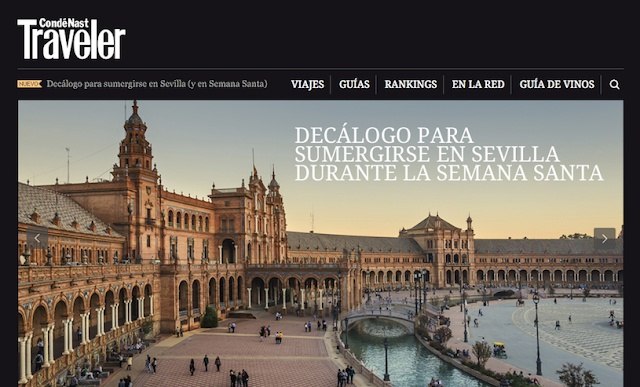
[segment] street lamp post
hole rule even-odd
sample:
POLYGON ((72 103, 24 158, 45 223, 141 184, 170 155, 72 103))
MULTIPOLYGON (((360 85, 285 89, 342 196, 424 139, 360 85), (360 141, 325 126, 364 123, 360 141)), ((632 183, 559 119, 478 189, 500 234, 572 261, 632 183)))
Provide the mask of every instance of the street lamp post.
POLYGON ((428 270, 424 269, 422 271, 423 285, 423 289, 424 303, 425 307, 427 303, 427 296, 426 275, 427 271, 428 270))
POLYGON ((463 312, 462 295, 462 284, 461 277, 459 282, 460 284, 460 292, 461 306, 461 310, 459 311, 463 312))
POLYGON ((388 372, 388 360, 387 356, 388 350, 388 341, 387 337, 384 338, 385 358, 385 368, 384 381, 390 381, 390 378, 388 372))
POLYGON ((418 285, 421 277, 421 273, 419 271, 418 273, 414 273, 415 293, 415 314, 418 315, 418 285))
MULTIPOLYGON (((464 308, 464 314, 463 318, 464 330, 464 342, 466 343, 468 342, 467 337, 467 316, 466 314, 467 310, 465 306, 464 308)), ((462 304, 464 305, 466 300, 466 292, 465 292, 461 295, 463 296, 463 300, 462 304)))
POLYGON ((539 346, 539 335, 538 328, 539 324, 538 317, 538 304, 540 300, 537 291, 536 292, 533 296, 533 301, 535 305, 536 311, 536 317, 535 321, 536 329, 537 351, 536 370, 536 374, 540 376, 542 376, 541 364, 539 346))

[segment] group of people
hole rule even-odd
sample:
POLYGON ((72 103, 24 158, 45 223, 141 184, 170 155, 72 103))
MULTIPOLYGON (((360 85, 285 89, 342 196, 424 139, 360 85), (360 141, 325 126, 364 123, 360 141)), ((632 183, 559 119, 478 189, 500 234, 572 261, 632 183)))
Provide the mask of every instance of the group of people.
POLYGON ((262 326, 260 330, 260 341, 262 341, 262 338, 265 337, 270 336, 270 326, 268 325, 266 326, 262 326))
POLYGON ((235 330, 236 326, 235 322, 231 322, 233 323, 228 323, 228 333, 235 333, 235 330))
POLYGON ((119 383, 118 386, 119 387, 131 387, 133 386, 131 376, 129 375, 128 374, 126 378, 121 378, 119 383))
POLYGON ((439 378, 437 380, 434 378, 433 377, 428 385, 428 387, 443 387, 443 386, 439 378))
MULTIPOLYGON (((523 372, 521 371, 520 370, 519 376, 523 378, 530 383, 528 384, 531 385, 539 385, 539 383, 538 379, 534 377, 532 378, 530 373, 529 372, 528 376, 524 376, 523 372)), ((514 375, 518 375, 514 369, 513 374, 514 375)))
MULTIPOLYGON (((193 376, 195 372, 195 363, 194 359, 191 359, 189 367, 189 369, 191 376, 193 376)), ((208 355, 205 355, 203 359, 203 364, 205 368, 205 372, 208 372, 208 366, 210 362, 208 355)), ((219 356, 214 360, 214 364, 216 367, 218 372, 220 371, 221 361, 219 357, 219 356)), ((154 367, 154 374, 155 372, 155 365, 154 367)), ((155 357, 154 360, 155 362, 155 357)))
POLYGON ((340 370, 339 368, 337 376, 338 382, 337 386, 340 387, 346 386, 348 384, 353 384, 353 378, 355 374, 356 373, 354 368, 349 365, 346 369, 340 370))
POLYGON ((230 375, 231 387, 248 387, 248 380, 249 376, 247 372, 244 369, 240 372, 236 373, 232 370, 230 370, 230 375))
POLYGON ((148 354, 145 363, 145 367, 147 368, 147 372, 153 372, 154 375, 156 372, 157 363, 157 359, 154 357, 152 361, 150 357, 148 354))
POLYGON ((275 337, 275 342, 276 344, 280 344, 282 343, 283 333, 281 332, 276 332, 275 337))
POLYGON ((460 351, 459 349, 456 349, 456 355, 459 357, 465 357, 469 358, 470 357, 469 353, 469 349, 460 351))

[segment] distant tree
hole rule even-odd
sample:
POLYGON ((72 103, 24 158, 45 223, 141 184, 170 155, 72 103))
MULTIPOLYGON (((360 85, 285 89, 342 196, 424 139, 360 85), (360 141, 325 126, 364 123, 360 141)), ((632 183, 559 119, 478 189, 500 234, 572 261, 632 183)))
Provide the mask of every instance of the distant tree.
POLYGON ((549 284, 549 289, 548 291, 549 295, 553 296, 555 293, 555 287, 554 289, 553 285, 549 284))
POLYGON ((555 372, 560 375, 559 376, 560 381, 566 385, 566 387, 592 387, 595 385, 600 383, 590 370, 584 370, 581 363, 577 366, 571 363, 562 364, 562 369, 555 372))
POLYGON ((472 347, 472 351, 477 358, 479 367, 484 368, 488 360, 492 354, 492 350, 488 343, 484 342, 480 342, 476 341, 472 347))
POLYGON ((449 328, 445 326, 442 326, 436 330, 436 334, 438 335, 439 339, 438 339, 440 343, 444 345, 452 336, 452 332, 449 328))
POLYGON ((586 234, 585 234, 576 233, 567 235, 563 234, 560 238, 561 239, 593 239, 593 237, 586 234))
POLYGON ((590 293, 590 289, 585 287, 586 288, 582 290, 584 291, 582 292, 584 297, 588 297, 590 293))
POLYGON ((207 307, 206 310, 205 315, 202 320, 201 326, 204 328, 213 328, 218 327, 218 317, 217 312, 214 308, 210 307, 207 307))

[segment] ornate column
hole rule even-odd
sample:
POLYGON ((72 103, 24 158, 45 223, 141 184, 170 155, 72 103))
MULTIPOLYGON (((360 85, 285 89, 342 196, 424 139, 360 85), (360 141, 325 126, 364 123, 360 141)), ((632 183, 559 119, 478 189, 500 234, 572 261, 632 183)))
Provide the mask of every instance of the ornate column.
POLYGON ((75 318, 71 317, 68 319, 67 330, 65 333, 65 337, 68 342, 67 341, 68 353, 70 353, 73 349, 73 342, 72 337, 73 339, 73 323, 74 319, 75 318))
POLYGON ((319 307, 320 313, 322 313, 323 307, 323 297, 322 292, 323 294, 323 290, 321 287, 319 290, 319 294, 320 302, 319 307))
POLYGON ((249 287, 248 289, 247 287, 248 295, 248 309, 251 309, 251 290, 253 290, 249 287))
POLYGON ((132 300, 126 300, 125 303, 125 325, 131 323, 131 306, 132 300))
POLYGON ((264 291, 265 289, 265 301, 266 299, 265 305, 265 309, 268 309, 268 292, 269 288, 265 286, 264 291))
POLYGON ((138 308, 139 310, 139 315, 138 320, 143 320, 145 316, 144 315, 144 301, 145 297, 141 297, 137 299, 139 304, 138 308))
POLYGON ((87 330, 89 313, 88 312, 84 314, 79 315, 81 316, 81 327, 82 331, 81 340, 80 344, 85 344, 89 341, 87 340, 88 334, 88 328, 87 330))
POLYGON ((63 326, 63 340, 64 348, 63 355, 65 355, 69 353, 68 333, 68 325, 70 321, 68 319, 66 320, 62 320, 63 326))
MULTIPOLYGON (((26 378, 29 380, 33 378, 32 372, 31 369, 31 353, 32 343, 33 333, 32 333, 27 336, 26 345, 26 359, 29 359, 29 361, 25 364, 26 368, 26 378)), ((52 338, 50 341, 51 345, 53 345, 52 338)), ((52 361, 53 363, 53 359, 52 357, 52 361)))
MULTIPOLYGON (((49 344, 48 348, 49 354, 49 365, 53 365, 54 364, 53 343, 54 325, 52 325, 48 328, 49 344)), ((30 369, 30 365, 29 363, 28 369, 30 369)))
POLYGON ((222 246, 219 246, 219 258, 218 263, 222 264, 223 263, 222 258, 222 246))
POLYGON ((105 307, 103 306, 100 308, 96 309, 98 318, 97 328, 98 332, 97 336, 103 336, 104 334, 104 315, 105 307))
POLYGON ((110 306, 112 310, 112 326, 111 330, 113 331, 117 329, 118 325, 118 304, 112 304, 110 306))
POLYGON ((237 263, 238 263, 238 252, 237 254, 238 250, 237 245, 234 244, 234 262, 237 263))
POLYGON ((27 362, 26 359, 26 345, 27 337, 18 337, 20 359, 19 370, 19 377, 18 384, 26 384, 27 382, 26 375, 26 371, 25 367, 27 362))
MULTIPOLYGON (((46 328, 41 328, 41 329, 43 333, 43 342, 44 340, 43 354, 44 356, 43 367, 48 367, 49 365, 49 344, 48 327, 44 327, 46 328)), ((30 363, 30 358, 29 361, 30 363)))
POLYGON ((283 309, 286 309, 286 289, 284 288, 282 289, 283 297, 283 309))
POLYGON ((150 316, 154 316, 154 295, 151 295, 149 296, 150 300, 150 316))

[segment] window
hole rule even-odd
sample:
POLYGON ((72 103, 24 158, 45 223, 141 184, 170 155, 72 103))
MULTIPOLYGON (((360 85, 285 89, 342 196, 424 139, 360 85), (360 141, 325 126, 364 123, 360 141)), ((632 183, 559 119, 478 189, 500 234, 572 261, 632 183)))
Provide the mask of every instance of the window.
POLYGON ((151 236, 149 235, 147 235, 147 247, 151 247, 151 236))

